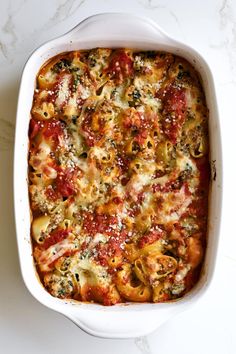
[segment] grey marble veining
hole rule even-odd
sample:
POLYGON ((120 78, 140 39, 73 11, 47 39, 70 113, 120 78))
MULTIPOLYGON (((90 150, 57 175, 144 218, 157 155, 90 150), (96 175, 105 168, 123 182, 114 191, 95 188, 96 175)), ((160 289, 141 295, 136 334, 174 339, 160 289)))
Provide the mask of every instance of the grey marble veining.
POLYGON ((154 0, 139 0, 139 3, 143 6, 147 8, 152 10, 159 9, 164 9, 166 8, 165 5, 158 4, 158 2, 154 0))
POLYGON ((225 40, 222 44, 222 46, 226 49, 229 60, 230 66, 230 70, 232 73, 232 82, 236 83, 236 17, 235 10, 233 7, 233 0, 223 0, 221 7, 219 11, 220 21, 220 26, 221 30, 225 32, 225 40))
POLYGON ((7 15, 5 23, 1 26, 0 37, 0 49, 6 59, 11 60, 13 59, 10 55, 18 41, 18 38, 15 26, 15 17, 17 14, 25 4, 27 0, 21 0, 19 3, 15 2, 16 3, 9 2, 7 8, 7 15))
POLYGON ((135 339, 135 343, 141 354, 152 354, 149 344, 148 339, 145 335, 145 337, 139 337, 135 339))
POLYGON ((64 0, 63 2, 57 4, 59 5, 55 8, 55 12, 52 17, 48 19, 46 26, 48 28, 49 28, 65 20, 66 19, 74 13, 78 11, 78 9, 87 1, 85 0, 78 0, 80 1, 74 0, 64 0))
POLYGON ((14 126, 12 123, 1 118, 0 119, 0 151, 5 151, 9 150, 13 148, 14 140, 14 126))
POLYGON ((236 289, 229 290, 227 275, 233 280, 236 275, 236 239, 234 233, 234 207, 230 204, 235 192, 230 186, 235 182, 234 152, 235 118, 234 110, 236 77, 236 0, 200 0, 196 2, 184 0, 23 0, 0 0, 0 181, 0 216, 1 226, 0 241, 1 245, 0 268, 3 274, 4 290, 0 294, 0 304, 6 304, 2 312, 0 308, 0 337, 2 348, 8 348, 8 354, 23 353, 49 354, 71 352, 126 354, 191 354, 199 354, 220 353, 234 354, 236 346, 234 328, 234 320, 236 313, 234 294, 236 289), (224 215, 222 226, 223 243, 223 256, 216 274, 215 286, 209 296, 190 312, 171 321, 151 335, 127 341, 102 340, 86 335, 63 317, 45 308, 35 301, 25 289, 19 273, 14 228, 12 197, 12 167, 15 121, 15 112, 20 72, 29 54, 42 43, 67 31, 84 18, 98 12, 113 12, 115 11, 136 13, 152 18, 168 33, 177 38, 187 42, 202 53, 212 69, 219 95, 219 103, 224 141, 224 172, 226 181, 224 190, 227 209, 224 215), (183 329, 185 334, 185 346, 181 345, 183 329), (201 340, 196 342, 196 331, 201 340), (57 337, 63 327, 63 336, 57 337), (225 288, 227 292, 227 301, 224 301, 225 297, 225 288), (173 341, 168 340, 171 334, 173 341), (45 338, 41 340, 42 333, 45 338))

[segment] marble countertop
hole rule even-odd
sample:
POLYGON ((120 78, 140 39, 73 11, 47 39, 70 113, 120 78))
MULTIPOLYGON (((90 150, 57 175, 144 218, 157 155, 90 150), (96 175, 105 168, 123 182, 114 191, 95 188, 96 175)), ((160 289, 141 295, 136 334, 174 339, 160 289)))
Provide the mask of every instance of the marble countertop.
POLYGON ((62 0, 1 0, 0 5, 0 196, 0 277, 1 281, 0 302, 0 352, 4 354, 23 353, 45 354, 84 353, 93 353, 166 354, 204 354, 215 353, 234 354, 236 351, 235 320, 236 314, 236 233, 234 225, 234 200, 236 196, 235 185, 236 172, 235 159, 236 141, 235 137, 236 121, 233 107, 236 95, 236 0, 200 0, 196 1, 180 0, 62 0), (170 35, 192 46, 202 54, 211 66, 215 78, 222 131, 224 170, 224 200, 221 233, 220 248, 214 280, 207 294, 191 309, 168 321, 155 332, 145 337, 129 340, 107 340, 94 338, 84 333, 66 318, 44 307, 31 296, 25 287, 20 274, 16 243, 13 210, 12 170, 15 116, 20 77, 23 66, 32 51, 44 42, 66 32, 83 19, 92 14, 111 11, 128 12, 146 15, 154 20, 170 35))

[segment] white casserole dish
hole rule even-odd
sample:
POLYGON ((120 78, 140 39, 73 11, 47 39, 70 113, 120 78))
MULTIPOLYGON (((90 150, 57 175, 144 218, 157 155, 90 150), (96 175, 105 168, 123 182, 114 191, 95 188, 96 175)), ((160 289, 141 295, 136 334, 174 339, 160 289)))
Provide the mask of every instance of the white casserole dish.
POLYGON ((24 69, 20 88, 17 115, 15 142, 14 171, 14 188, 16 229, 21 269, 24 281, 31 294, 44 305, 63 314, 74 322, 82 329, 88 333, 96 336, 108 338, 127 338, 145 335, 153 331, 170 317, 194 304, 205 292, 212 280, 218 244, 220 223, 222 191, 222 168, 220 130, 214 84, 212 74, 206 62, 195 50, 171 38, 152 21, 144 18, 128 14, 113 13, 92 16, 83 21, 68 33, 43 45, 32 54, 24 69), (171 303, 157 304, 124 304, 107 307, 96 304, 89 304, 72 301, 67 301, 52 297, 42 286, 36 273, 32 253, 30 234, 30 212, 28 194, 28 127, 36 76, 42 64, 51 57, 62 52, 81 49, 87 49, 95 47, 123 47, 147 50, 161 50, 168 51, 186 58, 194 66, 201 76, 209 110, 210 151, 211 155, 212 179, 210 189, 208 235, 208 243, 206 255, 201 277, 198 283, 191 292, 179 300, 171 303))

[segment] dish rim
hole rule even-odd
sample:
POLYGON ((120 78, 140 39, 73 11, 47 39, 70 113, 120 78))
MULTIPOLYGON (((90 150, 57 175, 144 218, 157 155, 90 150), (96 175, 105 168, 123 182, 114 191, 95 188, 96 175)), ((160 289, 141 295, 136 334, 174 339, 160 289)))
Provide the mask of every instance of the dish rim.
MULTIPOLYGON (((19 156, 18 151, 20 151, 19 134, 20 129, 19 124, 23 102, 22 101, 22 91, 25 90, 25 77, 28 72, 33 61, 37 61, 37 57, 40 51, 49 46, 54 44, 54 48, 58 46, 60 42, 66 41, 71 36, 71 44, 73 44, 73 35, 79 32, 88 26, 99 20, 104 19, 119 18, 119 21, 130 20, 130 15, 133 22, 136 22, 141 27, 141 22, 157 30, 159 39, 158 46, 163 39, 174 47, 171 49, 180 50, 179 46, 184 50, 188 51, 193 60, 193 64, 196 64, 196 56, 200 62, 207 70, 210 77, 210 85, 213 92, 213 99, 216 113, 215 122, 218 128, 217 132, 218 144, 217 153, 218 155, 216 164, 217 172, 217 183, 219 184, 218 197, 220 204, 218 207, 218 225, 216 229, 215 251, 214 252, 216 257, 219 239, 220 223, 222 196, 222 167, 220 129, 213 77, 210 68, 203 58, 192 48, 172 38, 153 21, 144 17, 126 13, 106 13, 91 16, 85 19, 65 34, 43 44, 34 51, 26 63, 22 75, 17 108, 17 118, 15 134, 14 169, 14 199, 15 219, 17 235, 18 252, 20 261, 21 272, 25 283, 31 294, 39 301, 50 308, 62 313, 73 320, 85 331, 93 335, 109 338, 127 338, 151 332, 150 327, 147 332, 143 329, 134 331, 118 333, 102 331, 98 329, 91 328, 91 324, 87 325, 84 317, 82 314, 83 310, 79 310, 82 316, 75 316, 74 311, 67 311, 61 304, 71 305, 74 309, 76 307, 71 304, 75 301, 61 300, 59 304, 57 299, 49 295, 53 300, 52 301, 43 299, 38 293, 33 290, 26 273, 23 259, 24 255, 21 233, 19 229, 19 209, 17 197, 19 193, 19 186, 16 180, 16 172, 19 168, 19 156)), ((148 312, 162 311, 165 306, 166 317, 169 312, 172 314, 185 308, 200 298, 207 289, 212 281, 215 267, 214 261, 210 276, 208 271, 208 280, 196 291, 194 286, 193 291, 178 300, 163 304, 125 304, 117 305, 104 309, 103 305, 76 303, 78 308, 85 305, 90 307, 89 311, 104 312, 115 314, 114 307, 123 313, 128 312, 133 313, 137 309, 139 312, 144 311, 148 312), (103 308, 98 310, 97 306, 103 308)), ((155 329, 160 324, 154 325, 152 322, 152 329, 155 329)), ((30 113, 29 114, 27 119, 29 122, 30 113)), ((39 70, 42 64, 38 65, 39 70)), ((212 136, 210 143, 212 146, 212 136)), ((65 46, 69 44, 64 43, 65 46)), ((35 81, 36 74, 33 81, 35 81)), ((30 102, 32 103, 32 96, 30 102)), ((184 55, 180 55, 186 58, 184 55)))

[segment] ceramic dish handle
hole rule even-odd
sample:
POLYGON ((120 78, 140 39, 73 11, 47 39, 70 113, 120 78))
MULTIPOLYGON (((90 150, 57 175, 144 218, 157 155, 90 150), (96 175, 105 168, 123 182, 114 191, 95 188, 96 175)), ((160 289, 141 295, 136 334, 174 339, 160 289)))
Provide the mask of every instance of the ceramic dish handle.
POLYGON ((92 310, 80 311, 76 314, 76 312, 70 315, 68 313, 64 313, 66 317, 73 321, 75 324, 87 333, 96 337, 117 339, 134 338, 148 334, 154 331, 171 317, 178 312, 177 309, 158 308, 158 314, 153 315, 154 308, 147 310, 139 309, 141 310, 133 310, 132 313, 128 313, 117 308, 113 312, 106 309, 97 311, 92 310))
POLYGON ((125 39, 128 33, 130 39, 133 34, 135 38, 143 39, 148 42, 155 40, 161 44, 163 40, 166 45, 167 41, 172 42, 174 41, 153 21, 149 19, 144 17, 131 14, 119 13, 106 13, 102 14, 94 15, 88 18, 81 22, 69 32, 67 34, 73 41, 73 38, 78 39, 78 34, 84 41, 87 36, 89 39, 98 37, 99 39, 114 40, 117 38, 121 38, 125 39))

